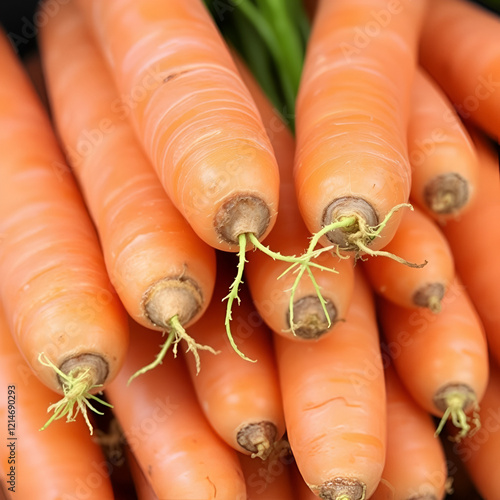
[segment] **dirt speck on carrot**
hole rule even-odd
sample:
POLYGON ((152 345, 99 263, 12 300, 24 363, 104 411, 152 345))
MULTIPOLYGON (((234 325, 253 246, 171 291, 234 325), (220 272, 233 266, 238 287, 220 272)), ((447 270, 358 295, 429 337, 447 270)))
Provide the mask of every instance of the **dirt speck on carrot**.
POLYGON ((420 307, 424 307, 430 309, 434 313, 439 313, 441 309, 441 302, 444 296, 445 292, 445 286, 440 283, 430 283, 417 290, 413 296, 413 301, 416 306, 420 307))
POLYGON ((155 325, 163 328, 167 328, 172 317, 177 316, 180 323, 183 325, 190 321, 200 310, 203 302, 203 298, 200 289, 194 281, 185 277, 169 278, 159 281, 149 288, 145 295, 143 302, 145 312, 150 321, 155 325))
MULTIPOLYGON (((294 302, 293 306, 294 314, 294 322, 295 326, 294 331, 295 335, 304 339, 317 339, 328 331, 336 319, 337 311, 335 306, 332 301, 324 297, 326 304, 325 304, 331 323, 329 323, 318 296, 309 295, 302 298, 294 302)), ((287 316, 287 323, 290 329, 290 314, 288 311, 287 316)))
MULTIPOLYGON (((109 366, 107 361, 102 356, 91 353, 86 353, 66 359, 59 367, 62 372, 68 375, 72 373, 75 374, 79 371, 84 371, 88 370, 90 379, 92 380, 94 385, 101 385, 106 382, 109 372, 109 366)), ((62 387, 64 384, 59 375, 57 376, 62 387)))
POLYGON ((237 434, 237 443, 245 450, 252 453, 253 458, 258 457, 264 460, 268 457, 272 450, 277 437, 277 430, 276 425, 268 421, 262 421, 257 423, 253 423, 246 425, 239 430, 237 434))
POLYGON ((319 497, 324 500, 364 500, 366 495, 366 486, 358 480, 350 478, 336 478, 321 485, 321 486, 312 488, 317 490, 319 497))
POLYGON ((451 214, 461 209, 466 204, 469 199, 469 184, 461 175, 454 173, 447 173, 437 177, 426 185, 424 192, 424 199, 429 209, 438 214, 451 214))
MULTIPOLYGON (((371 204, 361 198, 353 197, 343 197, 335 200, 326 208, 323 214, 322 225, 326 226, 345 217, 349 217, 353 216, 365 222, 366 226, 373 227, 379 223, 379 218, 371 204)), ((326 234, 326 237, 333 243, 337 245, 344 250, 357 250, 357 246, 350 242, 348 238, 348 235, 359 231, 358 224, 354 225, 333 230, 326 234)))
POLYGON ((215 217, 214 223, 217 232, 223 241, 236 245, 239 244, 238 238, 240 234, 253 233, 258 239, 265 233, 269 225, 271 218, 269 207, 261 198, 251 195, 240 195, 232 198, 222 205, 215 217))

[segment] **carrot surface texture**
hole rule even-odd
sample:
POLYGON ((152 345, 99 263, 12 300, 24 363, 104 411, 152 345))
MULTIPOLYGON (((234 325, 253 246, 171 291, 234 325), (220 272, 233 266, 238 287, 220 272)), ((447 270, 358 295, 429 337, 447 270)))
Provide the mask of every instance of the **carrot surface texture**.
POLYGON ((396 234, 384 249, 411 261, 421 261, 428 259, 426 266, 421 269, 415 269, 405 266, 401 266, 393 260, 376 257, 368 257, 363 261, 362 265, 371 284, 376 292, 400 306, 412 308, 425 307, 436 313, 440 311, 441 301, 455 274, 453 256, 447 240, 440 229, 431 218, 419 210, 404 212, 396 234))
POLYGON ((412 92, 411 112, 408 135, 409 156, 412 169, 412 184, 410 198, 433 218, 442 221, 455 217, 468 208, 475 195, 478 164, 477 156, 474 145, 463 123, 442 89, 437 84, 423 69, 419 68, 415 76, 412 92))
POLYGON ((345 322, 339 324, 334 334, 314 343, 303 344, 275 335, 275 342, 288 438, 301 475, 312 490, 323 499, 362 500, 371 496, 379 483, 385 459, 386 444, 386 408, 384 375, 372 292, 361 272, 357 268, 353 298, 345 322))
POLYGON ((235 311, 235 336, 248 354, 257 363, 249 363, 236 354, 224 334, 224 321, 225 309, 222 300, 231 280, 230 273, 233 263, 228 254, 221 254, 218 263, 218 276, 214 296, 202 320, 188 329, 189 334, 201 342, 209 344, 217 350, 217 356, 205 356, 200 352, 204 369, 198 373, 194 359, 186 359, 194 387, 201 407, 212 426, 225 442, 240 452, 264 459, 270 455, 276 442, 281 439, 285 431, 285 425, 277 370, 271 345, 270 332, 252 305, 248 292, 242 294, 242 303, 235 311))
POLYGON ((185 332, 184 327, 198 320, 206 309, 213 291, 215 280, 215 250, 200 240, 168 198, 140 145, 128 120, 111 109, 120 100, 108 70, 75 3, 66 3, 41 30, 40 44, 54 118, 61 139, 99 234, 109 276, 129 314, 138 322, 151 329, 167 331, 167 338, 159 356, 140 373, 154 367, 163 359, 167 348, 184 340, 196 358, 199 366, 198 349, 210 349, 199 344, 185 332))
POLYGON ((3 33, 0 39, 0 56, 4 64, 4 71, 0 81, 0 147, 2 151, 0 194, 0 276, 0 297, 6 312, 9 326, 22 353, 40 380, 52 390, 63 394, 63 398, 49 407, 55 411, 43 429, 53 420, 66 416, 72 422, 80 411, 92 431, 86 408, 96 410, 91 403, 99 400, 94 394, 115 377, 121 366, 128 342, 128 328, 123 308, 108 278, 96 234, 71 174, 60 177, 60 165, 66 165, 47 116, 3 33))
POLYGON ((445 456, 440 440, 435 438, 433 421, 429 414, 417 404, 405 389, 393 367, 389 364, 385 371, 387 403, 387 447, 386 460, 381 481, 371 500, 438 500, 443 499, 448 482, 445 456))
POLYGON ((384 351, 391 354, 397 372, 405 387, 417 403, 431 414, 442 419, 435 433, 440 433, 449 418, 458 430, 457 439, 461 439, 481 424, 477 419, 477 409, 486 388, 488 377, 488 353, 483 327, 466 291, 459 279, 455 277, 442 301, 442 308, 438 315, 426 309, 412 310, 395 305, 384 299, 380 301, 379 315, 385 339, 383 345, 384 351))
POLYGON ((360 1, 346 0, 332 1, 324 0, 319 3, 313 24, 297 101, 295 180, 298 202, 303 218, 315 241, 327 245, 334 244, 344 251, 357 254, 380 252, 393 236, 401 218, 400 209, 408 204, 411 174, 407 151, 407 134, 411 89, 417 58, 417 42, 426 7, 426 1, 415 2, 406 0, 394 3, 383 0, 360 1))
POLYGON ((500 479, 496 472, 500 457, 500 429, 499 420, 500 398, 500 370, 496 362, 492 362, 491 366, 489 382, 479 410, 479 417, 483 423, 482 427, 475 434, 468 437, 453 446, 453 450, 465 466, 474 484, 484 499, 494 499, 500 497, 500 479))
POLYGON ((495 250, 491 252, 484 252, 478 257, 476 238, 469 236, 478 233, 478 223, 486 229, 480 231, 481 244, 485 249, 496 249, 500 247, 500 228, 498 222, 500 215, 500 184, 498 155, 493 146, 480 132, 476 131, 471 133, 477 149, 480 165, 476 199, 468 211, 456 220, 449 221, 442 229, 450 244, 459 274, 479 314, 487 335, 489 352, 500 364, 500 337, 498 333, 500 329, 500 293, 496 285, 500 279, 500 260, 495 250))
MULTIPOLYGON (((230 53, 204 5, 200 0, 187 0, 183 2, 158 0, 111 0, 107 2, 80 0, 79 5, 93 30, 114 77, 122 99, 118 106, 119 113, 129 116, 167 194, 201 239, 217 249, 238 252, 240 258, 237 275, 227 298, 227 331, 230 339, 231 306, 237 298, 238 287, 242 278, 246 249, 253 245, 274 258, 280 259, 281 255, 260 244, 276 222, 279 193, 279 173, 273 150, 257 109, 235 66, 230 53)), ((307 265, 311 257, 286 259, 307 265)), ((233 349, 247 359, 233 341, 233 349)))
POLYGON ((421 63, 447 93, 461 117, 467 120, 471 120, 483 130, 498 140, 500 136, 500 20, 498 16, 471 2, 460 0, 441 0, 437 2, 430 2, 422 33, 420 45, 421 63))
POLYGON ((200 408, 182 357, 166 359, 156 370, 146 373, 127 387, 127 380, 154 355, 156 343, 147 329, 130 320, 131 345, 123 367, 115 380, 106 389, 106 395, 114 407, 114 413, 118 420, 124 436, 145 475, 158 498, 171 500, 228 498, 226 499, 245 499, 245 484, 236 452, 223 442, 208 423, 200 408))
MULTIPOLYGON (((245 267, 245 274, 254 303, 259 313, 273 331, 296 339, 316 339, 328 332, 337 321, 344 319, 351 299, 354 281, 353 265, 350 260, 339 258, 330 252, 325 252, 308 265, 308 258, 303 264, 270 259, 262 252, 248 252, 246 256, 248 262, 245 267)), ((241 59, 234 58, 239 70, 259 110, 275 153, 280 171, 280 192, 279 213, 276 222, 267 239, 268 245, 283 255, 308 255, 305 247, 309 234, 303 222, 297 205, 293 180, 293 158, 295 147, 293 136, 283 120, 259 87, 241 59)))
POLYGON ((114 500, 114 495, 109 477, 110 467, 97 444, 92 439, 83 420, 79 420, 70 426, 61 421, 55 422, 44 432, 38 432, 39 424, 46 417, 47 407, 54 398, 54 393, 40 382, 36 378, 15 344, 14 340, 9 329, 4 311, 0 308, 0 383, 4 395, 0 403, 0 417, 3 423, 1 433, 3 443, 0 454, 2 476, 1 483, 8 495, 8 499, 25 500, 45 500, 83 498, 99 500, 114 500))

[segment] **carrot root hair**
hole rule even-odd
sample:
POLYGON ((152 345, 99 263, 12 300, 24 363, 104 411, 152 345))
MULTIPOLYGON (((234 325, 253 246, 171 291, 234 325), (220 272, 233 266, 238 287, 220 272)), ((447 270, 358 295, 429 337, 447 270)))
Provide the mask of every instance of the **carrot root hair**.
POLYGON ((94 400, 103 405, 112 408, 112 405, 91 393, 92 390, 103 386, 101 382, 103 372, 107 375, 108 370, 106 362, 99 356, 94 354, 90 354, 79 356, 80 362, 70 363, 71 368, 67 373, 58 367, 42 352, 39 355, 38 360, 42 365, 52 369, 57 375, 60 381, 63 391, 64 396, 61 400, 49 406, 47 413, 53 411, 54 413, 40 430, 44 430, 55 420, 61 419, 66 416, 66 422, 74 422, 79 413, 81 413, 89 429, 91 436, 93 433, 93 427, 88 416, 87 408, 100 415, 104 415, 91 404, 90 400, 94 400))
POLYGON ((437 408, 443 411, 443 415, 435 432, 436 437, 440 434, 446 423, 450 419, 454 427, 458 429, 458 433, 452 438, 456 441, 460 441, 467 436, 471 436, 479 430, 481 425, 478 412, 479 409, 474 391, 468 386, 461 384, 452 384, 445 387, 438 392, 434 398, 434 402, 437 408), (472 415, 467 415, 466 412, 470 407, 472 415))
POLYGON ((171 345, 174 357, 177 356, 178 345, 182 340, 186 342, 188 346, 186 352, 192 352, 196 362, 196 373, 199 373, 201 366, 198 350, 206 350, 215 355, 220 351, 216 351, 211 347, 207 345, 198 344, 186 331, 179 320, 178 316, 173 316, 168 322, 168 336, 160 351, 152 362, 135 372, 128 380, 127 385, 128 385, 137 377, 144 374, 162 364, 164 358, 171 345))
POLYGON ((316 491, 320 498, 324 500, 364 500, 366 497, 366 485, 356 479, 350 478, 336 478, 326 482, 319 486, 312 486, 313 491, 316 491))
POLYGON ((277 435, 277 428, 273 423, 266 421, 255 423, 253 423, 246 425, 239 430, 237 434, 237 442, 243 449, 251 453, 252 458, 260 457, 263 461, 267 459, 273 450, 277 435))

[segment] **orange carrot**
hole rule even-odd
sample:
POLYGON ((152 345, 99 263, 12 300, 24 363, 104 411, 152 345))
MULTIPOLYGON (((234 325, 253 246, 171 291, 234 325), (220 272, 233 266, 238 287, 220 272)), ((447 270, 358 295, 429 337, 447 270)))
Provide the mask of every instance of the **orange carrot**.
POLYGON ((460 429, 460 437, 468 434, 474 424, 474 412, 484 393, 488 377, 488 356, 486 342, 482 325, 464 287, 456 277, 443 298, 441 312, 437 315, 425 309, 416 311, 400 307, 382 299, 380 306, 380 318, 385 338, 384 349, 392 355, 398 375, 408 391, 419 405, 432 414, 442 418, 438 433, 448 418, 451 417, 453 424, 460 429))
POLYGON ((279 176, 275 158, 256 108, 235 67, 230 54, 202 1, 148 0, 138 3, 131 0, 79 1, 113 73, 123 101, 116 105, 119 112, 133 120, 138 136, 150 158, 165 189, 175 205, 186 218, 200 237, 214 248, 235 252, 247 232, 262 240, 274 224, 277 209, 279 176))
POLYGON ((386 425, 385 393, 384 376, 374 308, 371 291, 358 268, 353 298, 345 323, 338 325, 335 334, 306 345, 275 336, 277 357, 280 376, 288 438, 301 475, 312 490, 322 498, 356 500, 370 497, 379 483, 385 459, 386 425))
POLYGON ((127 379, 153 356, 155 348, 154 338, 143 326, 131 321, 131 346, 123 367, 114 382, 107 387, 106 395, 114 406, 114 411, 129 445, 157 496, 171 500, 184 500, 188 498, 212 499, 217 498, 244 499, 245 485, 236 453, 218 437, 205 419, 199 406, 186 369, 181 358, 165 360, 155 371, 146 373, 127 388, 127 379))
MULTIPOLYGON (((309 278, 300 279, 301 274, 307 270, 303 267, 297 277, 288 271, 290 264, 283 261, 269 259, 263 252, 249 252, 247 256, 246 275, 254 303, 259 313, 271 329, 278 333, 296 338, 315 339, 329 331, 335 322, 344 319, 352 294, 354 278, 352 262, 326 253, 315 259, 315 263, 335 272, 322 271, 314 267, 308 270, 309 278)), ((306 251, 305 247, 309 234, 301 218, 296 200, 293 178, 293 158, 295 147, 293 136, 245 66, 239 59, 234 58, 244 81, 249 89, 258 108, 271 141, 280 170, 280 200, 278 209, 279 213, 276 223, 266 241, 270 247, 284 255, 299 255, 306 251)))
POLYGON ((372 0, 321 0, 314 20, 297 101, 297 151, 295 165, 295 180, 299 206, 308 229, 318 236, 323 244, 335 244, 345 251, 370 253, 384 247, 393 236, 400 221, 400 214, 393 211, 409 201, 411 172, 407 152, 407 130, 411 90, 416 64, 418 38, 427 2, 372 0))
POLYGON ((186 336, 183 327, 199 319, 209 303, 215 280, 215 251, 199 239, 187 222, 169 200, 149 162, 143 152, 128 121, 112 110, 112 104, 120 101, 113 82, 78 10, 74 3, 67 3, 42 27, 40 41, 54 116, 62 140, 100 237, 109 276, 129 314, 137 321, 150 328, 168 331, 177 341, 184 339, 194 347, 193 340, 186 336), (67 61, 78 61, 74 65, 67 61))
POLYGON ((6 38, 2 35, 0 39, 0 54, 4 68, 0 84, 0 147, 2 154, 0 193, 0 277, 0 297, 6 311, 10 328, 21 351, 41 381, 53 390, 64 394, 64 398, 54 406, 54 414, 49 421, 67 415, 71 421, 80 410, 86 416, 87 403, 96 391, 115 377, 120 368, 127 347, 128 330, 123 308, 109 282, 96 234, 73 178, 69 175, 61 178, 57 167, 65 164, 48 119, 6 38))
POLYGON ((479 314, 485 329, 490 353, 500 362, 500 337, 498 333, 500 329, 500 292, 495 284, 500 281, 500 262, 494 249, 500 248, 500 230, 498 223, 500 216, 500 181, 498 167, 498 156, 493 147, 484 137, 475 132, 473 137, 478 153, 480 165, 476 199, 468 211, 455 221, 450 221, 442 228, 450 244, 459 274, 479 314), (481 247, 492 250, 478 255, 478 248, 477 237, 471 236, 479 233, 481 241, 481 247))
POLYGON ((49 500, 71 498, 93 498, 103 500, 112 500, 114 497, 109 477, 112 467, 105 459, 100 448, 89 435, 85 424, 81 419, 70 426, 61 421, 55 423, 43 433, 38 431, 40 424, 46 417, 47 407, 54 397, 54 393, 38 381, 25 361, 14 342, 8 327, 4 311, 0 307, 0 384, 3 394, 0 402, 1 436, 3 444, 1 448, 0 457, 2 476, 1 484, 11 499, 22 500, 49 500))
POLYGON ((500 370, 494 361, 491 365, 490 377, 486 391, 481 403, 479 414, 482 424, 481 428, 476 433, 453 445, 453 450, 460 458, 478 490, 483 498, 488 499, 500 498, 500 477, 496 472, 500 457, 500 421, 499 417, 500 401, 500 370))
POLYGON ((468 207, 474 196, 478 166, 476 152, 468 133, 454 109, 444 93, 427 73, 420 68, 415 77, 412 95, 412 103, 408 137, 409 156, 412 169, 412 178, 411 199, 420 205, 430 216, 440 219, 455 216, 468 207))
POLYGON ((290 465, 294 462, 293 457, 290 452, 288 443, 284 442, 278 444, 272 455, 265 460, 256 460, 244 454, 238 454, 245 479, 247 492, 246 500, 289 500, 294 498, 290 474, 291 474, 290 465))
POLYGON ((187 359, 192 381, 201 407, 212 426, 225 442, 238 451, 263 458, 267 457, 272 450, 275 441, 281 438, 285 430, 285 425, 277 371, 272 353, 268 330, 251 304, 250 297, 246 294, 242 296, 242 303, 236 310, 234 315, 235 335, 247 354, 258 363, 248 363, 235 353, 224 334, 224 323, 225 307, 222 301, 230 282, 229 263, 221 255, 218 264, 218 278, 214 296, 202 320, 188 329, 189 334, 201 342, 209 344, 219 352, 217 356, 205 356, 201 353, 204 369, 197 374, 195 359, 187 359))
POLYGON ((157 495, 154 492, 149 481, 146 478, 144 473, 139 466, 135 457, 127 447, 127 460, 134 483, 135 489, 137 494, 138 500, 159 500, 157 495))
POLYGON ((401 266, 393 260, 369 257, 363 262, 363 266, 372 285, 377 292, 389 300, 403 307, 426 307, 435 312, 439 312, 441 299, 454 277, 454 263, 452 254, 446 239, 441 231, 429 217, 418 210, 405 212, 395 235, 385 250, 413 262, 421 262, 427 260, 427 265, 421 269, 413 269, 406 266, 401 266))
POLYGON ((429 414, 414 402, 401 383, 393 367, 389 365, 385 372, 386 376, 387 408, 387 454, 381 481, 371 500, 437 500, 443 498, 447 481, 447 474, 445 456, 439 439, 435 439, 433 422, 429 414))
POLYGON ((422 64, 449 96, 455 107, 462 118, 473 121, 493 137, 500 138, 500 18, 479 6, 465 0, 441 0, 429 3, 429 10, 423 27, 420 48, 421 60, 422 64))

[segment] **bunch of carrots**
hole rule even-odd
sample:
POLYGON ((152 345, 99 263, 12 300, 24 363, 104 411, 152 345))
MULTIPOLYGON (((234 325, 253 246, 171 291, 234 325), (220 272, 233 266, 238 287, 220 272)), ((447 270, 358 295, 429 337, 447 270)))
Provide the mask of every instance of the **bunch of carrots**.
POLYGON ((500 262, 494 250, 500 247, 500 184, 497 152, 500 135, 500 16, 466 0, 182 0, 43 0, 37 13, 39 54, 43 73, 31 81, 6 31, 0 34, 0 151, 0 380, 4 395, 0 400, 2 499, 120 499, 115 478, 126 462, 126 484, 140 500, 307 500, 441 500, 454 490, 450 455, 460 460, 474 487, 485 500, 500 499, 500 478, 494 471, 500 459, 500 262))

